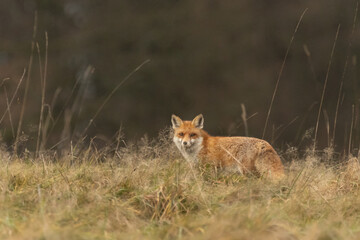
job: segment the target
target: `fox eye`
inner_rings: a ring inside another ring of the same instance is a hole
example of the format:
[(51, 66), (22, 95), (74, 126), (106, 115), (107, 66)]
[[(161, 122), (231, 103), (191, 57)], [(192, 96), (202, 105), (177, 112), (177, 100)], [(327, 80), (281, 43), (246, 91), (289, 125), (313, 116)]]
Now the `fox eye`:
[(181, 132), (177, 134), (181, 137), (185, 136), (184, 135), (184, 134), (185, 133)]
[(190, 137), (194, 137), (198, 136), (194, 133), (190, 134)]

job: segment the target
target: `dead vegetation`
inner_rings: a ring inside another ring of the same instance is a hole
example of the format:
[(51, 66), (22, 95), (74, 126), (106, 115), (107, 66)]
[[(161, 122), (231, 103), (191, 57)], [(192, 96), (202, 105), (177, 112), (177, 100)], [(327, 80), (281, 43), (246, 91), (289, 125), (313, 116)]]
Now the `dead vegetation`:
[(268, 182), (264, 179), (233, 174), (224, 174), (212, 168), (193, 168), (181, 158), (166, 136), (155, 141), (143, 140), (141, 143), (118, 148), (116, 152), (108, 150), (101, 151), (90, 148), (85, 151), (73, 152), (58, 159), (50, 154), (42, 154), (37, 158), (29, 156), (15, 157), (3, 151), (1, 160), (0, 199), (0, 238), (5, 239), (358, 239), (360, 235), (359, 229), (360, 211), (360, 167), (358, 158), (352, 156), (336, 163), (336, 155), (329, 156), (328, 152), (315, 152), (309, 151), (303, 156), (294, 148), (281, 154), (286, 163), (286, 178), (278, 183)]

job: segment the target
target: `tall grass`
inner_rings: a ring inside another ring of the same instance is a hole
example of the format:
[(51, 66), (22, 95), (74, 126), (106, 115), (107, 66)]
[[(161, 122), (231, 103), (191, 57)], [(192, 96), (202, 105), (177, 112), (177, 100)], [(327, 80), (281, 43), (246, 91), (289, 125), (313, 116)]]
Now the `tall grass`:
[(31, 45), (31, 51), (29, 59), (29, 63), (27, 69), (28, 69), (25, 84), (25, 89), (21, 109), (17, 131), (16, 137), (14, 145), (14, 152), (16, 153), (18, 149), (18, 143), (19, 143), (22, 131), (22, 125), (26, 106), (29, 88), (33, 62), (33, 56), (35, 45), (35, 40), (37, 32), (37, 13), (35, 13), (34, 18), (33, 33)]
[(287, 58), (293, 42), (295, 38), (295, 34), (296, 34), (304, 16), (307, 10), (306, 8), (301, 15), (296, 26), (292, 35), (283, 60), (278, 76), (275, 87), (273, 93), (270, 103), (269, 109), (268, 110), (264, 128), (263, 131), (262, 138), (264, 138), (266, 133), (267, 128), (269, 119), (271, 112), (273, 104), (279, 85), (280, 80), (282, 76), (283, 71), (286, 63)]
[(287, 175), (281, 182), (273, 183), (260, 178), (226, 173), (210, 167), (195, 166), (193, 176), (191, 167), (178, 153), (171, 142), (167, 132), (154, 141), (144, 139), (136, 144), (128, 143), (127, 147), (119, 147), (115, 155), (112, 148), (97, 150), (90, 147), (85, 151), (74, 151), (66, 156), (56, 158), (49, 152), (36, 159), (26, 155), (12, 160), (8, 152), (1, 150), (0, 187), (0, 239), (7, 239), (358, 239), (360, 235), (359, 221), (360, 201), (360, 168), (359, 159), (353, 157), (337, 164), (334, 160), (337, 156), (309, 151), (303, 156), (295, 149), (289, 149), (281, 154), (287, 160), (286, 169)]

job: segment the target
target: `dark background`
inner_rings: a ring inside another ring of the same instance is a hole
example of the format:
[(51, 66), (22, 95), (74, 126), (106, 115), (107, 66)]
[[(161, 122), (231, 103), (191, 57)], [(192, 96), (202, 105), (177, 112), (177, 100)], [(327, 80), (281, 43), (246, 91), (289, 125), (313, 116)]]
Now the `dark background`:
[(343, 79), (336, 129), (335, 144), (339, 151), (347, 149), (351, 133), (353, 154), (357, 151), (359, 144), (359, 65), (357, 60), (360, 49), (360, 34), (358, 20), (352, 33), (354, 17), (360, 17), (356, 10), (357, 1), (327, 0), (312, 0), (294, 1), (244, 0), (240, 1), (220, 0), (195, 1), (189, 0), (88, 0), (0, 0), (0, 79), (7, 79), (0, 88), (0, 114), (6, 110), (5, 87), (10, 99), (25, 68), (27, 73), (11, 107), (13, 133), (8, 114), (0, 125), (3, 138), (9, 146), (14, 143), (26, 84), (35, 16), (37, 15), (37, 29), (35, 40), (39, 46), (42, 64), (40, 69), (38, 50), (34, 49), (28, 96), (21, 133), (27, 140), (29, 149), (35, 148), (41, 107), (41, 82), (40, 71), (44, 71), (45, 53), (45, 32), (49, 33), (48, 61), (45, 103), (50, 105), (44, 111), (44, 119), (51, 109), (51, 119), (45, 145), (49, 148), (63, 139), (76, 141), (81, 138), (90, 120), (113, 89), (131, 72), (145, 60), (151, 59), (115, 92), (84, 134), (89, 137), (97, 136), (99, 144), (109, 144), (121, 127), (125, 140), (135, 140), (147, 135), (154, 138), (162, 128), (170, 125), (170, 117), (173, 112), (186, 120), (202, 112), (205, 117), (205, 129), (213, 135), (245, 135), (241, 105), (245, 104), (248, 120), (249, 136), (262, 137), (267, 113), (285, 54), (297, 23), (302, 13), (307, 10), (293, 41), (278, 88), (265, 137), (278, 148), (286, 145), (305, 146), (313, 139), (318, 110), (336, 32), (340, 24), (340, 29), (330, 69), (318, 131), (319, 148), (328, 147), (331, 140), (340, 85)]

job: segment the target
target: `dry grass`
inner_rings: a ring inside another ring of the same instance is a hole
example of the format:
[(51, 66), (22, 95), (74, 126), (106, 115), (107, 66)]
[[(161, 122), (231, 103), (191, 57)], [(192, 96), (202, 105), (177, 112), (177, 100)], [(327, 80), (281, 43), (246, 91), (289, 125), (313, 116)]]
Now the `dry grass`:
[(334, 164), (336, 157), (329, 151), (314, 156), (312, 151), (300, 158), (300, 154), (294, 149), (290, 149), (281, 156), (287, 160), (287, 177), (281, 182), (271, 183), (266, 180), (222, 173), (210, 168), (192, 170), (186, 161), (181, 158), (166, 137), (153, 142), (145, 141), (138, 144), (119, 149), (115, 154), (105, 151), (85, 150), (78, 153), (74, 151), (59, 159), (43, 154), (37, 159), (27, 156), (15, 158), (3, 151), (1, 152), (0, 185), (0, 239), (7, 239), (358, 239), (360, 235), (360, 186), (360, 171), (359, 159), (352, 157), (340, 164)]

